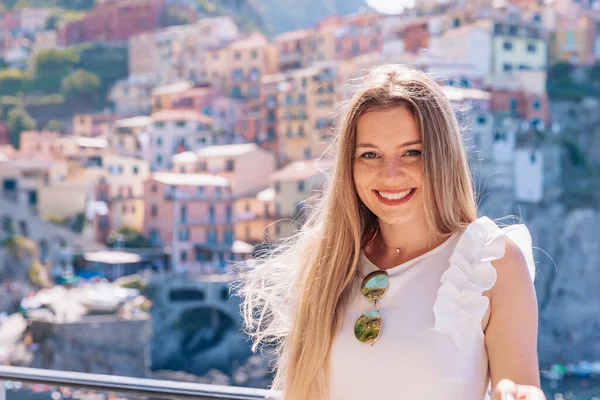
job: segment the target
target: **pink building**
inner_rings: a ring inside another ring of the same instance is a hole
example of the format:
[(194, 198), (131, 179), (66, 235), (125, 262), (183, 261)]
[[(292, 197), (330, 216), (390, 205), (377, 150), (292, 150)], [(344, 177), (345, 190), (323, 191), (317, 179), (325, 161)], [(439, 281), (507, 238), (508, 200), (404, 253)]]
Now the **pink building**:
[(170, 246), (172, 250), (174, 267), (180, 270), (195, 271), (205, 271), (215, 266), (223, 268), (227, 261), (238, 260), (240, 255), (235, 254), (234, 241), (234, 197), (231, 192), (230, 181), (225, 177), (208, 174), (183, 174), (163, 172), (155, 173), (144, 184), (146, 201), (145, 205), (144, 232), (154, 244)]
[(548, 99), (546, 95), (533, 94), (529, 94), (523, 91), (495, 90), (491, 90), (491, 104), (493, 113), (502, 112), (513, 113), (520, 118), (534, 123), (541, 122), (547, 122), (549, 118), (548, 114), (549, 110)]
[(335, 59), (344, 60), (352, 58), (362, 54), (366, 54), (375, 52), (380, 53), (383, 41), (381, 29), (378, 22), (379, 18), (379, 14), (375, 13), (361, 13), (356, 15), (352, 15), (344, 18), (344, 25), (334, 32), (336, 51)]
[(28, 157), (34, 157), (38, 159), (51, 159), (62, 155), (56, 142), (60, 135), (58, 132), (46, 131), (23, 131), (20, 136), (20, 145), (19, 154)]
[(66, 23), (58, 28), (58, 42), (64, 46), (91, 41), (103, 41), (121, 43), (125, 42), (132, 36), (141, 32), (154, 30), (160, 27), (162, 17), (167, 8), (166, 0), (109, 0), (97, 4), (83, 19)]
[(0, 121), (0, 146), (4, 146), (9, 144), (10, 140), (9, 142), (8, 126)]
[(428, 24), (425, 22), (420, 22), (411, 24), (405, 27), (403, 34), (404, 45), (405, 51), (414, 54), (420, 51), (420, 50), (429, 48), (429, 35)]

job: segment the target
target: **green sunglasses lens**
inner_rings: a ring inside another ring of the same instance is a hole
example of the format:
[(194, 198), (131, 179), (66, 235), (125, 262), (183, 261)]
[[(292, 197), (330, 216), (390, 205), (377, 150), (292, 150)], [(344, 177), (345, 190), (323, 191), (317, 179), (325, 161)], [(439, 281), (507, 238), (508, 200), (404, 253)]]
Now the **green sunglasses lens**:
[(363, 295), (372, 301), (376, 301), (382, 298), (388, 287), (389, 282), (389, 278), (387, 272), (383, 271), (375, 271), (368, 274), (364, 279), (361, 286), (361, 291)]
[[(382, 317), (378, 310), (364, 312), (357, 320), (355, 324), (354, 331), (356, 338), (363, 343), (373, 344), (380, 334), (382, 325)], [(389, 278), (387, 272), (381, 271), (374, 271), (367, 275), (364, 279), (361, 286), (361, 291), (364, 296), (375, 303), (383, 297), (389, 285)]]
[(381, 331), (382, 321), (381, 314), (376, 310), (366, 312), (359, 317), (355, 324), (354, 331), (356, 337), (360, 342), (365, 343), (372, 344), (378, 337)]

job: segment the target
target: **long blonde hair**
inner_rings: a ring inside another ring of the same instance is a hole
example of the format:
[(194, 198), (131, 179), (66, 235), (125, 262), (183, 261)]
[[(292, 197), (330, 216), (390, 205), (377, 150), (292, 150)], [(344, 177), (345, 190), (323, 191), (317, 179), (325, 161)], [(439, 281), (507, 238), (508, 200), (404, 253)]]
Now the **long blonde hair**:
[(246, 332), (253, 338), (253, 352), (263, 345), (274, 345), (279, 356), (271, 389), (281, 391), (285, 400), (328, 400), (329, 355), (332, 341), (342, 322), (343, 312), (358, 278), (356, 272), (360, 251), (372, 237), (377, 225), (377, 218), (359, 199), (354, 186), (353, 171), (357, 121), (362, 114), (373, 110), (404, 106), (413, 114), (419, 126), (423, 142), (423, 197), (426, 220), (433, 233), (439, 236), (447, 236), (465, 227), (476, 218), (476, 208), (469, 169), (459, 127), (451, 105), (436, 82), (419, 70), (406, 66), (386, 65), (371, 69), (340, 115), (335, 135), (330, 147), (334, 161), (333, 170), (300, 232), (286, 240), (266, 257), (259, 258), (251, 269), (243, 272), (236, 290), (242, 298), (241, 308), (245, 321)]

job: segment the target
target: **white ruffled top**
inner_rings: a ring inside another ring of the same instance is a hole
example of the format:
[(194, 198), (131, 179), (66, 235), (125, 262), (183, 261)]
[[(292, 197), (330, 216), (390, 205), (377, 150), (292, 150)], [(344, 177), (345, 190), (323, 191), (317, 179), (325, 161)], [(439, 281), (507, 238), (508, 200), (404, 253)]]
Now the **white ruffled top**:
[[(473, 221), (464, 231), (453, 235), (438, 247), (414, 259), (387, 270), (390, 279), (388, 289), (378, 305), (382, 318), (382, 332), (373, 346), (358, 342), (354, 335), (354, 324), (361, 314), (374, 308), (372, 303), (361, 294), (358, 286), (346, 310), (342, 328), (333, 341), (330, 362), (330, 400), (397, 399), (411, 398), (427, 400), (483, 400), (489, 385), (489, 367), (482, 326), (482, 320), (489, 306), (489, 299), (482, 294), (496, 283), (496, 271), (491, 262), (504, 256), (506, 236), (515, 242), (524, 254), (533, 280), (535, 274), (530, 232), (523, 224), (500, 228), (486, 216)], [(378, 269), (362, 252), (359, 267), (363, 276)]]

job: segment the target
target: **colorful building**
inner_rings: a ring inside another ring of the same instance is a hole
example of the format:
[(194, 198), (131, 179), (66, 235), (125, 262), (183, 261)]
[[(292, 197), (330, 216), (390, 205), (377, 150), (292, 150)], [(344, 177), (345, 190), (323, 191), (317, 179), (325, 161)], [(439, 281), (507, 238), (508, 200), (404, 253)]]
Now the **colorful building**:
[(152, 114), (153, 123), (149, 133), (149, 153), (151, 166), (153, 170), (170, 170), (172, 166), (171, 158), (176, 154), (196, 149), (217, 144), (224, 142), (214, 129), (214, 118), (203, 114), (197, 111), (172, 109), (160, 111)]
[(222, 176), (228, 179), (232, 193), (237, 196), (253, 194), (269, 185), (269, 175), (276, 170), (276, 155), (254, 143), (246, 143), (204, 147), (196, 151), (182, 153), (172, 157), (173, 171), (181, 173), (208, 173)]
[(144, 183), (146, 204), (144, 233), (156, 245), (170, 246), (174, 265), (179, 270), (205, 272), (215, 266), (223, 269), (228, 261), (238, 259), (238, 255), (232, 251), (235, 239), (234, 220), (234, 200), (228, 179), (217, 175), (200, 173), (188, 174), (170, 173), (155, 173)]
[(255, 245), (259, 243), (272, 240), (275, 234), (275, 223), (276, 221), (273, 206), (273, 201), (275, 197), (275, 191), (273, 187), (269, 187), (252, 196), (240, 197), (235, 200), (235, 233), (236, 239), (251, 244)]
[(270, 87), (268, 96), (266, 100), (268, 128), (276, 126), (278, 130), (278, 148), (281, 161), (311, 159), (320, 155), (329, 144), (336, 96), (336, 62), (323, 62), (307, 68), (266, 76), (263, 80), (263, 85)]

